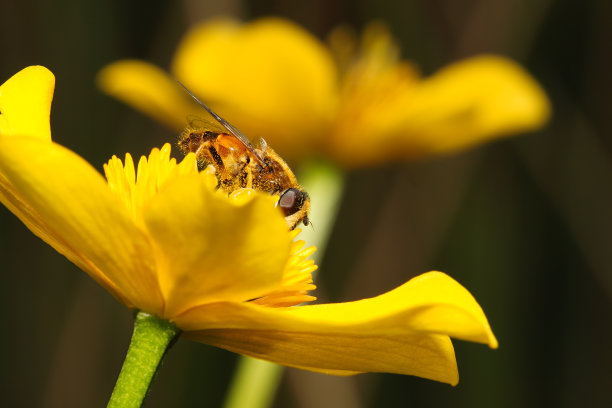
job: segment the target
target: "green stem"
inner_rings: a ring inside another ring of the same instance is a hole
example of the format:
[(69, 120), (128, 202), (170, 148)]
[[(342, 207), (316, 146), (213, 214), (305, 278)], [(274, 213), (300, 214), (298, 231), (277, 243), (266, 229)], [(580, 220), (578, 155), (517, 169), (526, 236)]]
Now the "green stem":
[(328, 162), (318, 161), (314, 161), (304, 165), (299, 171), (300, 181), (311, 197), (311, 203), (310, 218), (313, 225), (306, 227), (302, 227), (302, 231), (298, 238), (306, 241), (306, 246), (314, 246), (318, 248), (313, 257), (316, 264), (320, 264), (327, 246), (327, 243), (332, 231), (344, 190), (344, 173), (336, 166)]
[(127, 354), (116, 384), (107, 407), (112, 408), (134, 408), (141, 407), (145, 399), (166, 351), (170, 348), (180, 333), (179, 329), (171, 323), (152, 315), (139, 311), (136, 315), (133, 334)]
[(282, 376), (282, 367), (273, 363), (242, 356), (239, 360), (224, 406), (226, 408), (237, 408), (241, 407), (258, 408), (268, 407), (272, 404), (275, 394), (277, 388)]
[[(340, 169), (329, 163), (318, 161), (311, 161), (300, 168), (298, 179), (311, 198), (311, 209), (309, 217), (312, 222), (312, 227), (303, 227), (299, 239), (306, 241), (306, 246), (316, 246), (317, 250), (313, 256), (316, 263), (320, 264), (334, 223), (342, 194), (344, 185), (344, 178)], [(241, 357), (223, 408), (265, 408), (271, 405), (282, 376), (283, 367), (275, 364), (246, 357)]]

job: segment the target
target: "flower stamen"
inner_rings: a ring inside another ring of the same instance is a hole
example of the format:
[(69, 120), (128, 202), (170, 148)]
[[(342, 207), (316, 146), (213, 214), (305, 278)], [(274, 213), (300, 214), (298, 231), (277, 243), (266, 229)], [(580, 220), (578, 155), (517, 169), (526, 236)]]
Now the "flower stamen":
[(171, 146), (167, 143), (160, 149), (154, 148), (148, 157), (141, 156), (136, 170), (131, 154), (127, 153), (123, 162), (114, 155), (104, 166), (104, 170), (109, 186), (120, 198), (129, 209), (136, 220), (143, 207), (162, 187), (168, 181), (177, 176), (197, 173), (197, 168), (194, 157), (187, 155), (182, 162), (177, 164), (176, 159), (170, 157)]
[[(317, 268), (313, 260), (308, 258), (316, 251), (316, 247), (309, 247), (302, 249), (306, 242), (299, 240), (292, 242), (290, 259), (287, 262), (281, 283), (277, 289), (263, 296), (250, 301), (259, 305), (271, 307), (288, 307), (316, 300), (316, 297), (309, 295), (308, 292), (317, 288), (313, 283), (312, 274)], [(296, 229), (290, 233), (293, 240), (302, 230)]]

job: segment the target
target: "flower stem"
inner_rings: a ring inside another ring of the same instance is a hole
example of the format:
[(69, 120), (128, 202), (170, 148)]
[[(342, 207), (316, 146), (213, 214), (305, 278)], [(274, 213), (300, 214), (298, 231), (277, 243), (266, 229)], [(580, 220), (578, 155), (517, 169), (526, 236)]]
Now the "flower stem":
[(153, 380), (165, 354), (180, 334), (180, 330), (170, 322), (143, 312), (136, 313), (134, 329), (129, 348), (124, 363), (107, 407), (112, 408), (134, 408), (141, 407), (147, 395)]
[(305, 227), (299, 237), (306, 242), (306, 246), (314, 246), (318, 249), (313, 256), (316, 264), (320, 264), (327, 246), (327, 243), (332, 231), (344, 190), (344, 174), (341, 169), (329, 162), (317, 161), (313, 161), (304, 165), (299, 171), (300, 181), (311, 197), (311, 203), (310, 218), (312, 222), (311, 226)]
[[(320, 161), (311, 161), (300, 168), (298, 172), (300, 182), (311, 198), (311, 209), (309, 217), (312, 222), (312, 227), (305, 227), (299, 237), (305, 241), (307, 246), (316, 246), (317, 250), (313, 256), (315, 263), (320, 264), (334, 223), (344, 187), (344, 179), (342, 171), (332, 164)], [(241, 357), (229, 390), (225, 403), (223, 408), (241, 408), (247, 406), (251, 408), (265, 408), (271, 405), (282, 376), (283, 367), (272, 363), (247, 357)]]

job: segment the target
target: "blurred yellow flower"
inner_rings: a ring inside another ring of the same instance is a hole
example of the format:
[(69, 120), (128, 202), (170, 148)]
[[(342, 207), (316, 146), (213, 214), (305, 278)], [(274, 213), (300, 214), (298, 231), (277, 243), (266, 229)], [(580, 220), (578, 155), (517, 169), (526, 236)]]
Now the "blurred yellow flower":
[[(244, 24), (224, 18), (198, 25), (189, 31), (178, 47), (172, 65), (172, 75), (192, 89), (202, 100), (252, 138), (263, 137), (284, 157), (293, 160), (314, 155), (325, 156), (346, 167), (364, 166), (400, 159), (459, 150), (488, 140), (537, 128), (547, 121), (550, 109), (546, 95), (532, 77), (516, 63), (502, 57), (489, 55), (476, 57), (452, 64), (427, 78), (421, 78), (413, 65), (398, 58), (398, 49), (384, 26), (374, 23), (366, 30), (359, 47), (346, 30), (336, 30), (330, 37), (330, 49), (299, 27), (288, 21), (276, 18), (267, 18)], [(99, 73), (98, 82), (103, 91), (143, 111), (175, 129), (184, 127), (187, 115), (202, 113), (176, 85), (176, 80), (160, 69), (143, 61), (125, 60), (108, 65)]]
[(451, 337), (497, 346), (497, 342), (479, 305), (467, 290), (442, 272), (428, 272), (381, 296), (355, 302), (291, 307), (311, 300), (313, 261), (308, 259), (315, 248), (301, 249), (303, 242), (293, 242), (298, 232), (289, 232), (272, 196), (245, 189), (228, 196), (217, 191), (215, 175), (209, 171), (198, 172), (192, 155), (178, 163), (170, 157), (169, 144), (143, 158), (136, 165), (129, 154), (123, 162), (114, 156), (105, 166), (106, 180), (80, 156), (50, 140), (49, 115), (54, 83), (53, 74), (42, 66), (25, 68), (0, 87), (0, 201), (34, 233), (82, 269), (128, 307), (156, 315), (171, 322), (183, 331), (182, 336), (230, 350), (286, 365), (333, 374), (350, 374), (369, 371), (411, 374), (456, 385), (458, 378)]

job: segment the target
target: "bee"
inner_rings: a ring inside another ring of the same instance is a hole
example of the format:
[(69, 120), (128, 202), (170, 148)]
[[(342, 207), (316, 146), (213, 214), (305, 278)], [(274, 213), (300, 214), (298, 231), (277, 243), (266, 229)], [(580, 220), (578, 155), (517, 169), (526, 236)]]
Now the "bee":
[(288, 227), (291, 231), (301, 223), (308, 226), (309, 222), (310, 199), (308, 194), (303, 191), (291, 169), (281, 157), (261, 139), (258, 146), (254, 147), (249, 140), (236, 128), (213, 111), (196, 97), (191, 91), (181, 84), (192, 98), (208, 112), (220, 126), (214, 123), (205, 122), (204, 127), (189, 126), (180, 135), (178, 144), (184, 155), (191, 152), (195, 154), (198, 161), (198, 166), (201, 170), (210, 165), (214, 166), (218, 183), (218, 188), (229, 193), (241, 188), (250, 188), (274, 195), (279, 194), (277, 205), (283, 212)]

